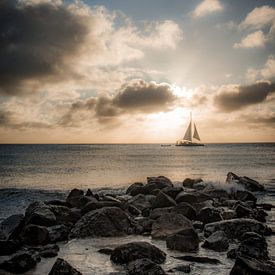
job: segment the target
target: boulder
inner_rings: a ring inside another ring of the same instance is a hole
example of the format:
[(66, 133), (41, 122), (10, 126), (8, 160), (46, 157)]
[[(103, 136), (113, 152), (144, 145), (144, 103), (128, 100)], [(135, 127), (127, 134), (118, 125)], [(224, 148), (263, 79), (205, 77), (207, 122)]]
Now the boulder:
[(132, 234), (137, 233), (143, 229), (126, 213), (118, 207), (106, 207), (92, 211), (91, 211), (86, 214), (75, 224), (70, 233), (69, 238), (82, 238), (90, 236), (91, 237), (95, 237), (100, 236), (104, 237), (117, 236), (122, 236), (128, 234)]
[(202, 247), (216, 251), (220, 252), (227, 251), (227, 250), (229, 247), (229, 243), (228, 239), (223, 231), (216, 231), (206, 239), (202, 246)]
[(240, 177), (235, 174), (231, 172), (230, 171), (227, 175), (226, 182), (229, 183), (234, 183), (234, 182), (242, 185), (249, 191), (253, 191), (251, 192), (258, 191), (262, 191), (264, 190), (264, 186), (258, 182), (248, 177), (244, 176), (245, 177)]
[(15, 240), (0, 240), (0, 256), (13, 254), (14, 253), (18, 250), (21, 246), (20, 242)]
[(45, 201), (45, 204), (49, 205), (60, 206), (70, 207), (70, 203), (69, 205), (65, 200), (61, 200), (55, 199), (57, 200), (51, 200)]
[(154, 220), (158, 219), (161, 215), (169, 213), (171, 213), (173, 209), (173, 207), (166, 207), (162, 208), (157, 208), (153, 209), (150, 213), (149, 218)]
[(141, 211), (145, 210), (143, 209), (151, 208), (151, 204), (152, 205), (150, 201), (151, 199), (151, 197), (141, 194), (134, 196), (133, 198), (128, 201), (128, 203), (133, 205), (138, 209)]
[(56, 224), (56, 217), (52, 211), (51, 210), (50, 206), (42, 202), (34, 202), (30, 204), (26, 210), (25, 214), (25, 218), (26, 224), (33, 224), (43, 226), (51, 226)]
[(168, 178), (164, 176), (159, 176), (157, 177), (147, 177), (147, 185), (150, 184), (155, 184), (159, 190), (160, 189), (167, 187), (173, 187), (172, 181)]
[(237, 215), (238, 218), (250, 217), (251, 214), (252, 216), (253, 211), (247, 207), (244, 206), (240, 204), (238, 204), (235, 209), (235, 211)]
[(47, 228), (49, 232), (49, 241), (50, 243), (54, 243), (56, 242), (68, 240), (68, 236), (70, 231), (70, 228), (62, 224), (61, 225), (57, 225), (50, 227)]
[(166, 274), (162, 268), (157, 264), (149, 259), (145, 258), (141, 259), (138, 259), (129, 263), (129, 264), (127, 267), (127, 274), (130, 275), (135, 275), (139, 274), (146, 275), (164, 275)]
[(108, 248), (104, 248), (100, 249), (96, 252), (107, 255), (111, 255), (111, 254), (113, 250), (114, 249)]
[(166, 187), (162, 189), (161, 190), (161, 191), (169, 196), (173, 199), (175, 200), (176, 196), (184, 189), (181, 187), (177, 187), (173, 186), (175, 187)]
[(229, 239), (237, 239), (241, 238), (242, 235), (247, 232), (255, 232), (261, 235), (265, 235), (269, 233), (269, 230), (266, 226), (261, 223), (251, 219), (240, 218), (242, 219), (237, 219), (227, 220), (211, 223), (206, 224), (204, 228), (204, 234), (207, 238), (208, 237), (212, 234), (217, 231), (224, 231), (226, 235)]
[(150, 219), (151, 218), (142, 217), (141, 218), (137, 220), (138, 224), (142, 227), (142, 233), (151, 233), (152, 227), (152, 223), (153, 225), (154, 220)]
[(229, 220), (237, 218), (237, 215), (235, 210), (225, 210), (221, 212), (222, 219), (225, 220)]
[(199, 183), (204, 181), (200, 178), (193, 179), (191, 178), (185, 178), (182, 184), (183, 186), (189, 188), (193, 188), (193, 185)]
[(253, 258), (245, 257), (237, 257), (237, 258), (233, 267), (230, 273), (230, 275), (274, 275), (275, 273), (275, 264), (272, 262), (265, 262), (257, 260)]
[(191, 272), (191, 268), (189, 264), (187, 265), (180, 265), (172, 268), (168, 270), (168, 272), (173, 273), (178, 272), (189, 273)]
[(0, 264), (0, 269), (13, 273), (18, 274), (24, 273), (36, 266), (37, 262), (41, 261), (40, 260), (40, 258), (35, 254), (26, 252), (22, 252), (22, 253), (17, 254), (10, 259), (5, 261)]
[(153, 210), (155, 208), (161, 208), (175, 206), (176, 204), (176, 202), (170, 197), (166, 194), (160, 191), (156, 197), (152, 205)]
[(220, 200), (226, 200), (230, 199), (230, 194), (225, 190), (217, 187), (211, 186), (207, 186), (203, 191), (204, 194), (209, 196), (212, 200), (214, 198)]
[(45, 244), (49, 242), (49, 232), (47, 228), (48, 227), (36, 225), (30, 224), (25, 227), (23, 232), (22, 234), (22, 238), (24, 243), (30, 245), (41, 245)]
[(167, 248), (174, 250), (178, 250), (182, 252), (194, 252), (198, 250), (199, 246), (199, 238), (197, 233), (192, 227), (180, 231), (175, 234), (171, 235), (167, 237), (166, 242)]
[(146, 258), (158, 264), (160, 264), (164, 262), (166, 258), (166, 254), (158, 248), (155, 246), (149, 243), (145, 242), (131, 242), (117, 247), (112, 251), (110, 259), (115, 263), (120, 264), (127, 264), (138, 259)]
[(82, 273), (77, 270), (73, 267), (66, 261), (60, 258), (58, 258), (54, 264), (51, 270), (48, 275), (82, 275)]
[(196, 256), (187, 255), (183, 256), (177, 256), (173, 257), (172, 255), (172, 257), (176, 259), (181, 260), (187, 261), (200, 263), (217, 264), (221, 264), (221, 263), (218, 259), (206, 257), (200, 256)]
[(20, 214), (17, 214), (10, 216), (1, 222), (0, 226), (0, 230), (2, 238), (6, 240), (16, 238), (20, 233), (24, 225), (24, 215)]
[(197, 215), (197, 212), (195, 208), (188, 203), (183, 202), (181, 203), (180, 203), (172, 209), (172, 211), (182, 215), (186, 217), (190, 220), (195, 220)]
[(77, 189), (72, 189), (66, 199), (66, 202), (72, 207), (76, 207), (81, 209), (82, 208), (89, 202), (94, 201), (92, 202), (96, 202), (98, 200), (93, 196), (85, 196), (83, 190)]
[(88, 202), (81, 210), (81, 214), (83, 215), (91, 211), (102, 208), (107, 207), (120, 207), (121, 205), (122, 204), (117, 202), (111, 201), (96, 201), (98, 202), (90, 201), (92, 202)]
[(146, 188), (145, 188), (143, 183), (137, 182), (133, 184), (128, 187), (126, 191), (126, 194), (128, 194), (132, 196), (135, 196), (139, 194), (146, 194), (147, 192)]
[(165, 239), (169, 236), (174, 234), (180, 231), (188, 228), (192, 228), (192, 224), (190, 220), (184, 216), (180, 214), (174, 213), (166, 213), (168, 214), (164, 214), (161, 216), (155, 221), (154, 222), (152, 226), (152, 233), (151, 231), (152, 238), (156, 238)]
[(191, 204), (191, 205), (198, 202), (197, 198), (195, 194), (187, 193), (184, 191), (183, 191), (179, 193), (176, 198), (176, 201), (178, 204), (183, 202)]
[(253, 201), (255, 205), (257, 201), (257, 199), (251, 192), (243, 190), (237, 190), (234, 194), (234, 198), (239, 201), (244, 201), (242, 202), (249, 201)]
[(199, 221), (203, 222), (205, 224), (211, 223), (219, 221), (223, 220), (222, 219), (222, 217), (218, 210), (214, 208), (206, 207), (204, 208), (202, 208), (199, 212), (196, 219)]
[(80, 213), (69, 208), (64, 206), (60, 206), (54, 205), (55, 206), (51, 206), (50, 209), (54, 214), (56, 218), (56, 223), (59, 224), (63, 224), (68, 225), (75, 224), (81, 217)]
[(49, 258), (56, 257), (58, 255), (59, 247), (59, 246), (55, 244), (51, 244), (49, 245), (43, 246), (38, 250), (39, 256), (45, 258)]
[(268, 214), (262, 209), (255, 209), (253, 212), (252, 217), (256, 220), (260, 222), (266, 222), (266, 217)]

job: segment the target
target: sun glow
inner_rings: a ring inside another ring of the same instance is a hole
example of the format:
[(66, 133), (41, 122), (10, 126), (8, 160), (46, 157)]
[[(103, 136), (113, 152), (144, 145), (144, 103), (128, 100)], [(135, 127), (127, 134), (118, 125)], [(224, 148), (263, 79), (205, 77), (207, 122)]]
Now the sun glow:
[(181, 87), (176, 84), (172, 84), (171, 86), (172, 88), (173, 94), (179, 98), (184, 98), (190, 100), (192, 96), (192, 91), (191, 89), (187, 89), (187, 88), (183, 86), (184, 87)]

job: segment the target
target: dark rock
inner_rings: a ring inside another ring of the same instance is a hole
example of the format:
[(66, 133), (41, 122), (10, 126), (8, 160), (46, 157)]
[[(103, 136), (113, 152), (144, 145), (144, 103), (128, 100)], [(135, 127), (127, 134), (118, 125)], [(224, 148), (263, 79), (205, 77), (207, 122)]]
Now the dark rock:
[(126, 213), (118, 207), (106, 207), (92, 211), (91, 211), (86, 214), (76, 223), (72, 229), (70, 234), (70, 238), (75, 238), (73, 237), (81, 238), (89, 236), (93, 237), (100, 236), (104, 237), (115, 236), (122, 236), (128, 234), (132, 234), (137, 233), (143, 229)]
[(155, 220), (159, 218), (161, 215), (171, 213), (173, 209), (173, 207), (166, 207), (162, 208), (156, 208), (151, 211), (149, 216), (151, 220), (152, 219)]
[(221, 221), (222, 219), (221, 215), (218, 210), (217, 210), (214, 208), (204, 207), (206, 208), (202, 208), (198, 214), (196, 219), (199, 221), (203, 222), (205, 224)]
[(75, 224), (81, 217), (81, 215), (72, 209), (69, 208), (64, 206), (51, 206), (50, 209), (54, 214), (56, 218), (56, 223), (59, 224)]
[(192, 228), (192, 224), (190, 220), (184, 216), (176, 213), (169, 213), (161, 216), (155, 221), (154, 222), (152, 226), (152, 233), (151, 231), (152, 238), (156, 238), (165, 239), (169, 236), (174, 234), (180, 231), (188, 228)]
[(126, 194), (128, 194), (132, 196), (135, 196), (139, 194), (146, 194), (147, 191), (146, 190), (144, 187), (144, 184), (140, 182), (137, 182), (133, 184), (128, 187), (126, 191)]
[(223, 231), (216, 231), (206, 239), (202, 246), (202, 247), (210, 249), (216, 251), (221, 252), (226, 251), (229, 247), (229, 243), (228, 239)]
[(66, 201), (67, 199), (68, 203), (70, 199), (74, 197), (78, 197), (84, 195), (84, 191), (79, 189), (75, 189), (77, 188), (73, 189), (72, 189), (67, 197)]
[(239, 218), (249, 217), (253, 212), (252, 210), (244, 206), (239, 204), (239, 205), (236, 206), (235, 211), (237, 215), (238, 219)]
[(257, 207), (260, 207), (267, 211), (271, 211), (272, 208), (275, 208), (275, 206), (271, 204), (267, 203), (260, 203), (262, 204), (257, 204)]
[(58, 245), (54, 244), (55, 245), (48, 245), (41, 248), (39, 252), (39, 256), (43, 257), (44, 258), (49, 258), (56, 257), (58, 254), (59, 249)]
[(178, 250), (184, 252), (194, 252), (198, 250), (199, 246), (199, 239), (198, 235), (194, 229), (192, 228), (187, 228), (167, 237), (166, 242), (167, 248), (174, 250)]
[(221, 264), (221, 263), (218, 259), (206, 257), (194, 256), (187, 255), (185, 256), (180, 256), (172, 257), (179, 260), (181, 260), (200, 263), (217, 264)]
[(167, 271), (169, 272), (173, 272), (173, 273), (177, 271), (185, 273), (189, 273), (191, 272), (191, 268), (190, 265), (181, 265), (177, 266)]
[(162, 189), (161, 190), (161, 191), (169, 196), (173, 199), (175, 200), (176, 196), (183, 190), (182, 187), (166, 187)]
[(246, 232), (241, 236), (240, 240), (242, 241), (245, 240), (249, 238), (256, 237), (256, 238), (260, 238), (263, 236), (254, 232)]
[(143, 209), (151, 208), (151, 204), (152, 205), (150, 201), (151, 199), (150, 197), (140, 194), (133, 197), (133, 198), (128, 201), (128, 203), (133, 205), (138, 209), (141, 211), (145, 210)]
[(183, 202), (191, 204), (191, 205), (198, 202), (197, 198), (194, 194), (188, 193), (187, 193), (184, 191), (183, 191), (179, 193), (176, 198), (176, 201), (178, 204)]
[(77, 270), (70, 265), (69, 263), (64, 260), (60, 258), (58, 258), (54, 264), (49, 274), (50, 275), (82, 275), (82, 273)]
[(52, 211), (51, 210), (50, 206), (42, 202), (35, 202), (30, 204), (26, 210), (25, 215), (26, 224), (33, 224), (43, 226), (51, 226), (56, 224), (56, 217)]
[(5, 255), (9, 255), (14, 253), (21, 247), (21, 243), (19, 241), (13, 240), (0, 240), (0, 256)]
[(143, 217), (137, 220), (137, 221), (139, 225), (143, 228), (142, 233), (146, 233), (147, 232), (151, 233), (152, 227), (153, 222), (155, 221), (149, 218)]
[(246, 201), (253, 201), (255, 205), (257, 201), (257, 199), (251, 192), (243, 190), (237, 190), (234, 194), (234, 198), (237, 200), (245, 202)]
[(222, 211), (221, 214), (223, 220), (229, 220), (237, 218), (237, 214), (235, 210), (225, 210), (227, 211)]
[(135, 275), (139, 274), (146, 275), (164, 275), (166, 274), (162, 268), (159, 265), (152, 261), (146, 258), (142, 258), (144, 259), (138, 259), (134, 261), (130, 262), (127, 268), (127, 274), (130, 275)]
[(49, 205), (58, 206), (70, 207), (70, 204), (68, 203), (64, 200), (48, 200), (50, 201), (45, 201), (45, 204)]
[(193, 185), (204, 181), (200, 178), (194, 179), (189, 178), (185, 178), (182, 184), (184, 185), (182, 186), (189, 188), (193, 188)]
[(134, 216), (139, 216), (142, 212), (137, 208), (133, 205), (127, 203), (127, 207), (126, 205), (125, 207), (130, 214)]
[(68, 236), (69, 234), (70, 228), (64, 225), (54, 225), (56, 226), (48, 227), (49, 235), (49, 241), (50, 243), (54, 243), (56, 242), (68, 240)]
[(10, 259), (1, 263), (0, 265), (0, 269), (13, 273), (18, 274), (24, 273), (36, 266), (37, 262), (41, 261), (40, 260), (40, 258), (36, 255), (30, 253), (26, 253), (24, 252), (14, 256)]
[(170, 197), (164, 193), (160, 191), (156, 197), (152, 205), (153, 210), (155, 208), (160, 208), (174, 206), (176, 205), (176, 202)]
[(204, 224), (202, 222), (198, 221), (194, 221), (192, 224), (194, 228), (199, 230), (203, 230), (204, 226)]
[(49, 232), (47, 228), (48, 227), (36, 225), (30, 224), (24, 228), (22, 235), (23, 242), (26, 244), (33, 245), (40, 245), (45, 244), (49, 242)]
[(260, 222), (266, 222), (266, 218), (267, 214), (264, 210), (260, 209), (255, 209), (252, 215), (252, 217), (256, 220)]
[(155, 189), (151, 191), (150, 194), (156, 196), (158, 195), (161, 190), (159, 189)]
[(100, 249), (96, 252), (102, 253), (100, 254), (110, 255), (111, 255), (111, 254), (113, 250), (114, 249), (107, 248), (103, 248), (101, 249)]
[(212, 201), (207, 200), (209, 201), (199, 202), (201, 203), (196, 203), (192, 204), (192, 207), (194, 207), (194, 209), (198, 212), (202, 209), (206, 207), (211, 208), (213, 207)]
[(94, 197), (94, 195), (90, 188), (89, 188), (86, 193), (85, 196), (89, 196)]
[(6, 240), (15, 238), (19, 235), (21, 230), (22, 230), (24, 223), (24, 215), (20, 214), (16, 214), (7, 218), (1, 222), (0, 227), (1, 236), (4, 236), (1, 238)]
[(235, 264), (232, 269), (230, 273), (230, 275), (274, 275), (275, 273), (275, 264), (271, 262), (267, 262), (259, 261), (253, 258), (237, 257)]
[(173, 185), (170, 179), (164, 176), (159, 176), (157, 177), (147, 177), (147, 185), (146, 185), (148, 188), (148, 185), (155, 185), (156, 188), (153, 189), (162, 189), (166, 187), (173, 187)]
[(158, 248), (155, 246), (149, 243), (145, 242), (132, 242), (117, 247), (113, 250), (110, 259), (115, 263), (122, 264), (126, 264), (132, 261), (134, 261), (138, 259), (146, 258), (151, 260), (156, 263), (160, 264), (164, 262), (166, 258), (166, 254)]
[(195, 220), (197, 215), (196, 209), (188, 203), (183, 202), (174, 207), (172, 211), (185, 216), (186, 217), (191, 220)]
[(231, 172), (230, 171), (227, 175), (226, 182), (231, 183), (231, 182), (235, 182), (242, 185), (248, 190), (253, 192), (256, 191), (262, 191), (264, 190), (264, 186), (258, 182), (252, 179), (245, 176), (244, 177), (240, 177), (235, 174)]
[(234, 249), (229, 250), (227, 254), (227, 257), (231, 259), (236, 259), (237, 255), (236, 252), (236, 248), (232, 248)]
[(225, 190), (217, 187), (211, 186), (207, 186), (203, 191), (204, 194), (209, 196), (212, 200), (214, 198), (220, 200), (226, 200), (230, 199), (230, 194)]
[(121, 205), (121, 203), (110, 201), (98, 201), (96, 202), (92, 201), (88, 203), (81, 209), (81, 214), (83, 215), (91, 211), (102, 208), (107, 207), (120, 207)]
[(96, 203), (99, 201), (95, 198), (90, 196), (86, 196), (82, 195), (83, 196), (74, 197), (70, 198), (68, 202), (70, 203), (71, 207), (75, 207), (81, 209), (82, 209), (89, 203), (94, 202), (92, 203)]
[(241, 218), (243, 219), (236, 219), (228, 220), (217, 222), (206, 224), (204, 228), (204, 234), (207, 238), (208, 237), (213, 233), (220, 230), (225, 232), (226, 236), (230, 239), (239, 239), (244, 233), (249, 232), (255, 232), (261, 235), (265, 235), (269, 233), (269, 229), (264, 225), (261, 223), (251, 219), (247, 219)]

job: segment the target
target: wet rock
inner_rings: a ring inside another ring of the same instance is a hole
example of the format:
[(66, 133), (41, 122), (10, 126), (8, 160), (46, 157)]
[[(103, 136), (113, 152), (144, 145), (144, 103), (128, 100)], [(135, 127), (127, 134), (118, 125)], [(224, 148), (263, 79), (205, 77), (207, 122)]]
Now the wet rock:
[(130, 205), (131, 204), (135, 206), (135, 207), (141, 211), (145, 210), (143, 209), (151, 208), (151, 204), (152, 205), (150, 201), (151, 199), (152, 198), (145, 195), (140, 194), (138, 195), (137, 195), (128, 201)]
[(16, 215), (12, 215), (1, 222), (0, 227), (0, 235), (3, 237), (0, 239), (4, 239), (6, 240), (16, 238), (19, 234), (23, 227), (24, 223), (24, 215), (20, 214), (14, 214)]
[(237, 257), (237, 258), (233, 267), (230, 273), (230, 275), (274, 275), (275, 273), (275, 264), (271, 262), (267, 262), (259, 261), (255, 259), (247, 257)]
[(215, 251), (222, 252), (227, 250), (229, 246), (229, 242), (228, 239), (223, 231), (216, 231), (206, 239), (202, 246), (202, 247), (210, 249)]
[(45, 204), (49, 205), (58, 206), (70, 207), (70, 205), (64, 200), (47, 200), (49, 201), (45, 201)]
[(49, 242), (49, 232), (47, 228), (48, 227), (36, 225), (31, 224), (27, 226), (24, 229), (22, 236), (23, 241), (25, 244), (34, 245), (41, 245), (45, 244)]
[(40, 260), (40, 258), (36, 255), (29, 253), (24, 252), (22, 253), (17, 254), (10, 259), (0, 264), (0, 269), (13, 273), (18, 274), (24, 273), (36, 266), (37, 262), (41, 261)]
[(50, 243), (54, 243), (56, 242), (68, 240), (68, 236), (70, 231), (70, 228), (64, 225), (54, 225), (56, 226), (48, 227), (49, 235), (49, 241)]
[(221, 221), (222, 219), (222, 217), (218, 210), (214, 208), (204, 207), (206, 208), (202, 208), (198, 214), (196, 219), (199, 221), (203, 222), (205, 224)]
[(169, 272), (173, 272), (173, 273), (178, 271), (181, 272), (185, 273), (189, 273), (191, 272), (191, 268), (190, 265), (181, 265), (177, 266), (167, 271)]
[(251, 219), (246, 219), (242, 218), (240, 219), (235, 219), (222, 221), (206, 224), (204, 228), (204, 234), (207, 238), (208, 237), (213, 233), (220, 230), (220, 231), (224, 231), (226, 235), (229, 239), (239, 239), (244, 233), (249, 232), (255, 232), (261, 235), (264, 235), (269, 233), (269, 229), (264, 225), (261, 223)]
[(91, 211), (86, 214), (75, 224), (70, 233), (70, 238), (82, 238), (90, 236), (93, 237), (100, 236), (104, 237), (117, 236), (122, 236), (128, 234), (132, 234), (137, 233), (143, 229), (126, 213), (118, 207), (105, 207), (103, 208)]
[(181, 260), (200, 263), (217, 264), (221, 264), (221, 263), (218, 259), (206, 257), (194, 256), (187, 255), (183, 256), (180, 256), (172, 257), (179, 260)]
[(223, 220), (229, 220), (237, 218), (237, 214), (235, 210), (225, 210), (227, 211), (222, 211), (221, 214)]
[(203, 191), (203, 193), (207, 195), (212, 199), (214, 198), (220, 200), (226, 200), (230, 199), (230, 195), (226, 190), (212, 186), (207, 186)]
[(161, 191), (169, 196), (173, 199), (175, 200), (176, 196), (183, 190), (182, 187), (166, 187), (162, 189), (161, 190)]
[(272, 208), (275, 208), (275, 206), (271, 204), (267, 203), (260, 203), (262, 204), (257, 204), (257, 207), (260, 207), (267, 211), (271, 211)]
[(45, 258), (49, 258), (56, 257), (58, 254), (59, 249), (58, 245), (54, 244), (52, 245), (48, 245), (40, 248), (38, 252), (41, 257)]
[(113, 250), (114, 249), (107, 248), (103, 248), (101, 249), (100, 249), (96, 252), (102, 253), (100, 254), (110, 255), (111, 255), (111, 254)]
[[(94, 195), (90, 188), (89, 188), (86, 193), (85, 196), (95, 197), (94, 196)], [(80, 189), (80, 191), (81, 191), (81, 190)]]
[(137, 221), (139, 225), (143, 228), (142, 233), (147, 233), (145, 232), (151, 233), (152, 227), (153, 222), (155, 221), (149, 218), (143, 217), (137, 220)]
[(25, 215), (26, 224), (33, 224), (43, 226), (51, 226), (56, 224), (56, 217), (49, 206), (42, 202), (35, 202), (30, 204), (26, 210)]
[(88, 203), (81, 209), (81, 214), (84, 215), (89, 212), (94, 210), (106, 207), (120, 207), (121, 205), (122, 204), (117, 202), (111, 201), (98, 201), (96, 202), (92, 201)]
[(166, 239), (167, 237), (187, 228), (192, 228), (192, 224), (191, 221), (184, 216), (176, 213), (167, 213), (169, 214), (164, 214), (161, 216), (155, 221), (154, 222), (152, 226), (152, 233), (151, 231), (152, 238)]
[(191, 205), (198, 202), (196, 195), (189, 193), (185, 193), (187, 192), (183, 191), (179, 193), (176, 198), (176, 201), (178, 204), (183, 202), (191, 204)]
[(183, 202), (181, 203), (180, 203), (172, 209), (172, 211), (185, 216), (186, 217), (191, 220), (195, 220), (197, 215), (197, 212), (195, 208), (188, 203)]
[(159, 208), (175, 206), (176, 204), (176, 203), (172, 198), (160, 191), (156, 197), (152, 205), (153, 210), (155, 208)]
[(84, 194), (83, 190), (75, 189), (73, 189), (69, 194), (66, 199), (66, 202), (72, 207), (76, 207), (80, 209), (81, 209), (88, 203), (92, 201), (93, 202), (97, 202), (97, 199), (93, 196), (84, 196)]
[(182, 252), (193, 252), (198, 250), (199, 246), (199, 239), (198, 235), (194, 229), (192, 228), (187, 228), (167, 237), (166, 242), (167, 248), (174, 250), (178, 250)]
[(238, 218), (250, 217), (248, 216), (252, 215), (253, 211), (250, 209), (244, 206), (239, 204), (239, 205), (236, 206), (235, 211), (237, 215)]
[(122, 208), (126, 209), (127, 209), (127, 210), (131, 215), (135, 216), (139, 216), (142, 212), (137, 208), (133, 205), (127, 203), (127, 205), (124, 205), (126, 206)]
[(155, 220), (159, 218), (161, 215), (171, 213), (173, 209), (173, 207), (166, 207), (162, 208), (156, 208), (151, 211), (149, 216), (151, 220), (152, 219)]
[(255, 205), (257, 201), (257, 199), (251, 192), (243, 190), (237, 190), (234, 194), (234, 198), (239, 201), (244, 201), (242, 202), (249, 201), (253, 201)]
[(184, 185), (182, 186), (189, 188), (193, 188), (194, 184), (196, 184), (204, 181), (200, 178), (194, 179), (189, 178), (185, 178), (182, 184)]
[(134, 261), (130, 262), (127, 268), (127, 274), (130, 275), (142, 274), (145, 275), (164, 275), (166, 274), (162, 268), (159, 265), (152, 261), (146, 258), (142, 258), (144, 259), (138, 259)]
[(254, 219), (260, 222), (266, 222), (266, 216), (268, 215), (264, 210), (260, 209), (255, 209), (252, 216)]
[(264, 186), (258, 182), (248, 177), (244, 176), (245, 177), (240, 177), (235, 174), (231, 172), (230, 171), (227, 175), (226, 182), (228, 183), (235, 182), (244, 186), (248, 191), (253, 191), (251, 192), (258, 191), (262, 191), (264, 190)]
[(132, 261), (139, 259), (145, 258), (150, 260), (158, 264), (160, 264), (164, 262), (166, 258), (166, 254), (158, 248), (155, 246), (149, 243), (145, 242), (132, 242), (130, 243), (124, 244), (115, 248), (112, 252), (110, 259), (115, 263), (120, 264), (126, 264)]
[(0, 240), (0, 256), (13, 254), (14, 253), (21, 247), (21, 243), (19, 241), (13, 240)]
[(214, 208), (213, 207), (212, 201), (208, 200), (209, 201), (199, 202), (201, 203), (196, 203), (192, 204), (192, 207), (194, 207), (194, 209), (198, 212), (202, 209), (206, 207), (210, 208)]
[(198, 221), (194, 221), (192, 224), (194, 228), (199, 230), (203, 230), (204, 226), (204, 224), (202, 222)]
[(154, 184), (155, 185), (157, 189), (162, 189), (166, 187), (173, 187), (172, 181), (168, 178), (164, 176), (159, 176), (157, 177), (147, 177), (147, 186), (151, 184)]
[(147, 190), (144, 188), (144, 184), (140, 182), (137, 182), (133, 184), (128, 187), (126, 191), (126, 194), (128, 194), (132, 196), (135, 196), (139, 194), (146, 194)]
[(230, 250), (227, 252), (227, 257), (231, 259), (236, 259), (237, 255), (236, 252), (236, 248), (234, 248)]
[(82, 273), (77, 270), (73, 267), (66, 261), (60, 258), (58, 258), (54, 264), (49, 274), (50, 275), (82, 275)]
[(50, 209), (54, 214), (56, 218), (56, 223), (59, 224), (75, 224), (81, 217), (80, 213), (77, 212), (72, 209), (69, 208), (64, 206), (51, 206)]

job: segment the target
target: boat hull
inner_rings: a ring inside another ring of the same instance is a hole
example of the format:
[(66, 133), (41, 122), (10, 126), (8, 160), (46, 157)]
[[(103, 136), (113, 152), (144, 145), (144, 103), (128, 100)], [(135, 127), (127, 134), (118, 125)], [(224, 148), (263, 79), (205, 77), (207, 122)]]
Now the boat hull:
[(204, 146), (204, 144), (194, 143), (191, 144), (191, 143), (187, 144), (176, 144), (176, 146)]

